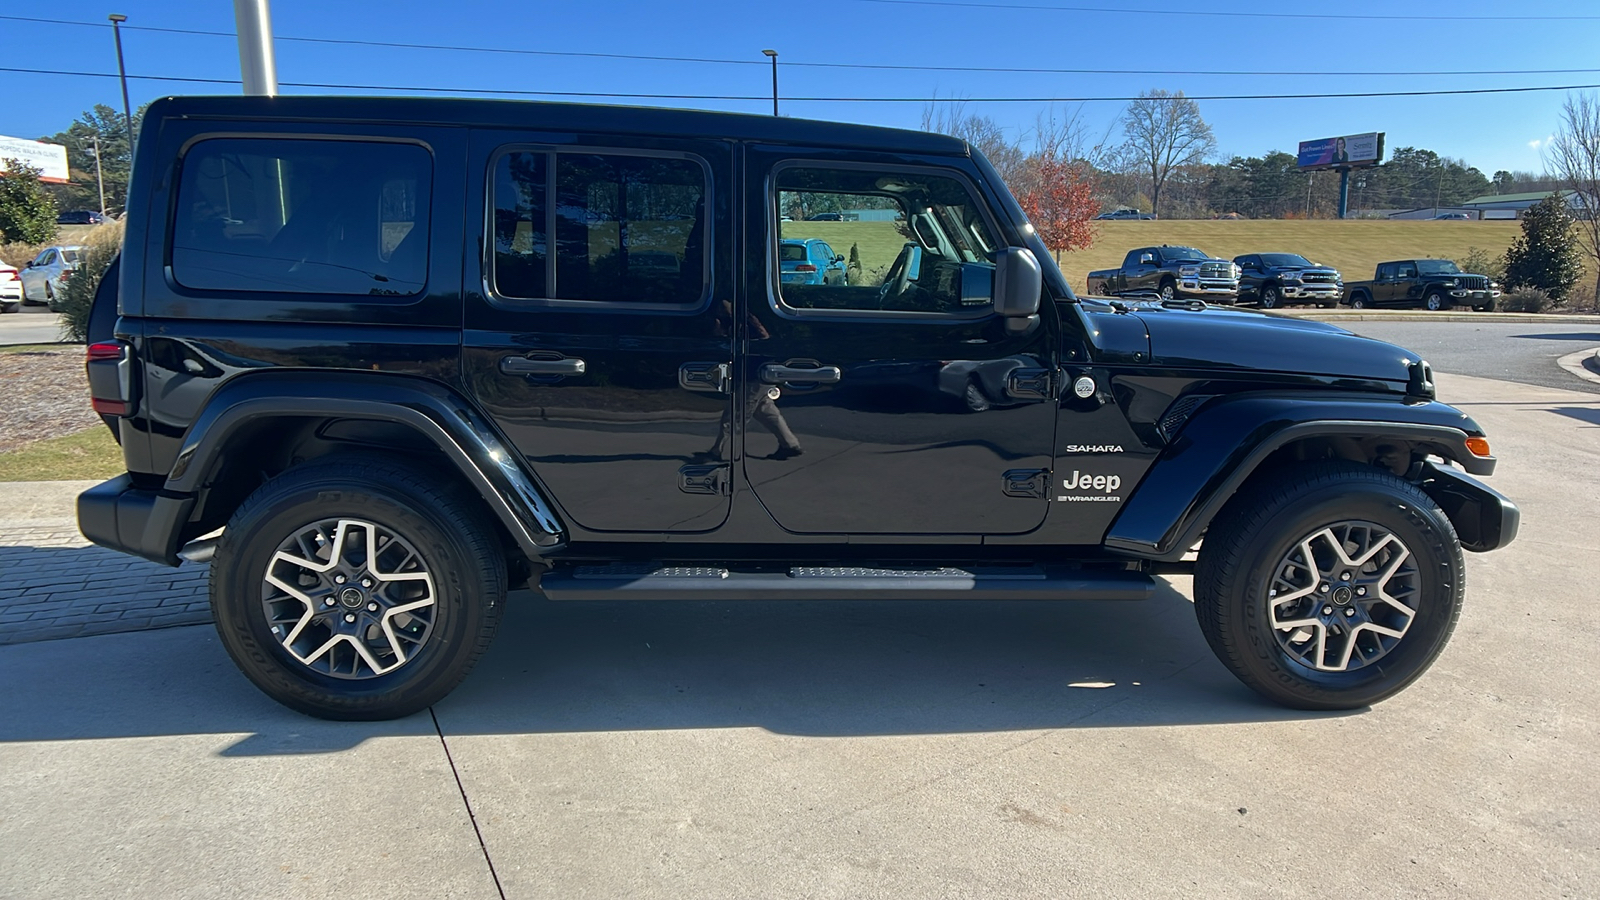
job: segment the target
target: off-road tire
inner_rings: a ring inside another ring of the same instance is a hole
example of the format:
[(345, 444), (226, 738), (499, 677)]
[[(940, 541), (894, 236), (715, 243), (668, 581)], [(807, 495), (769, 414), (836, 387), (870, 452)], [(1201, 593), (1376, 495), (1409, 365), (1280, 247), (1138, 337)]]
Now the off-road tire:
[(1449, 310), (1450, 305), (1441, 292), (1435, 290), (1429, 292), (1425, 297), (1423, 303), (1424, 308), (1430, 311), (1437, 311), (1441, 312)]
[(1349, 304), (1352, 309), (1358, 310), (1363, 309), (1367, 306), (1368, 302), (1367, 298), (1365, 294), (1356, 294), (1351, 297)]
[[(1459, 618), (1464, 588), (1464, 563), (1458, 537), (1449, 519), (1421, 489), (1383, 470), (1347, 461), (1327, 461), (1284, 471), (1243, 489), (1213, 522), (1203, 542), (1194, 578), (1196, 614), (1203, 634), (1222, 663), (1245, 684), (1275, 702), (1297, 709), (1332, 710), (1366, 707), (1394, 695), (1420, 677), (1443, 650)], [(1286, 651), (1269, 621), (1268, 591), (1281, 560), (1308, 535), (1329, 524), (1351, 520), (1371, 522), (1393, 533), (1415, 557), (1418, 585), (1415, 616), (1404, 636), (1381, 659), (1348, 671), (1318, 671)]]
[[(223, 645), (245, 676), (276, 701), (305, 714), (336, 720), (381, 720), (401, 717), (424, 709), (446, 696), (466, 675), (489, 646), (498, 628), (507, 588), (507, 569), (501, 545), (484, 512), (469, 498), (421, 470), (381, 455), (351, 454), (305, 463), (269, 480), (246, 499), (231, 518), (217, 548), (210, 575), (210, 604)], [(273, 635), (263, 606), (264, 576), (281, 542), (310, 523), (343, 517), (376, 523), (416, 547), (433, 579), (433, 617), (427, 639), (408, 660), (391, 671), (355, 680), (333, 677), (313, 669), (295, 657)]]
[(1171, 279), (1166, 279), (1159, 284), (1159, 296), (1161, 300), (1165, 302), (1172, 301), (1179, 299), (1175, 282)]

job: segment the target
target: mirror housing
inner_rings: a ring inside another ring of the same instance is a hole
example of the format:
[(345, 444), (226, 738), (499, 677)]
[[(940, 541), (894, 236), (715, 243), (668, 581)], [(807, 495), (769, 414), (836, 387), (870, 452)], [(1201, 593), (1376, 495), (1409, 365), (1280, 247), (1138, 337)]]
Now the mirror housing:
[(1145, 253), (1140, 255), (1140, 264), (1154, 264), (1154, 254)]
[(1023, 318), (1036, 315), (1039, 311), (1043, 286), (1041, 266), (1030, 249), (1016, 247), (1004, 247), (997, 252), (995, 262), (993, 306), (997, 314), (1006, 318)]

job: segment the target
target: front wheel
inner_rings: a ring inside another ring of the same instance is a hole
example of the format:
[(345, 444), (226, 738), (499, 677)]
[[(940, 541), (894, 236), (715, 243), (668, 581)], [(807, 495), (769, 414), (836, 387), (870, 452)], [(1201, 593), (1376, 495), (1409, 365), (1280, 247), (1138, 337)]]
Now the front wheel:
[(1267, 309), (1271, 309), (1277, 307), (1281, 304), (1281, 294), (1279, 289), (1275, 286), (1267, 286), (1261, 289), (1259, 304), (1260, 308)]
[(503, 606), (507, 575), (501, 548), (480, 510), (424, 472), (382, 457), (351, 455), (307, 463), (269, 481), (242, 503), (220, 540), (210, 575), (211, 606), (222, 642), (243, 673), (270, 697), (297, 711), (327, 719), (376, 720), (406, 716), (440, 700), (462, 680), (493, 638)]
[(1399, 692), (1423, 674), (1444, 648), (1459, 616), (1464, 588), (1464, 561), (1454, 526), (1432, 500), (1417, 487), (1383, 470), (1348, 462), (1326, 462), (1286, 471), (1240, 493), (1211, 526), (1202, 547), (1195, 575), (1195, 608), (1203, 633), (1223, 664), (1250, 688), (1287, 707), (1315, 710), (1348, 709), (1371, 705)]
[(1425, 307), (1430, 311), (1439, 311), (1445, 309), (1448, 305), (1441, 293), (1437, 291), (1433, 291), (1426, 296), (1425, 303)]
[(1168, 280), (1161, 283), (1159, 290), (1159, 297), (1161, 301), (1166, 302), (1175, 301), (1177, 294), (1174, 281)]

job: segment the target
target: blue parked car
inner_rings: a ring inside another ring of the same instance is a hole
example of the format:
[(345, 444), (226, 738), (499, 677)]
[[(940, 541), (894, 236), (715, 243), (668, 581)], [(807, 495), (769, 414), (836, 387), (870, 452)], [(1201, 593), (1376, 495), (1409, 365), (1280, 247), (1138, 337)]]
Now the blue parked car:
[(829, 244), (819, 239), (785, 239), (780, 241), (780, 281), (787, 284), (846, 285), (846, 264), (844, 256), (836, 254)]

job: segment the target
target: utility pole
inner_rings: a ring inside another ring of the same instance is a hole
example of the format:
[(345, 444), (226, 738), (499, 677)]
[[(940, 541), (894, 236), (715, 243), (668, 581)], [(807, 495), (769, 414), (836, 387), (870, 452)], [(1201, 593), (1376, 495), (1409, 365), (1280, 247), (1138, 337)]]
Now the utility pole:
[(771, 59), (772, 79), (773, 109), (773, 114), (775, 117), (779, 115), (778, 102), (778, 79), (777, 62), (778, 52), (773, 49), (763, 49), (762, 53)]
[(97, 129), (93, 134), (93, 149), (96, 165), (96, 171), (99, 196), (99, 209), (103, 217), (106, 211), (105, 194)]
[(126, 15), (112, 14), (108, 16), (114, 30), (114, 36), (125, 117), (130, 165), (132, 158), (134, 142), (134, 137), (123, 49), (120, 37), (120, 24), (127, 20)]
[(234, 0), (236, 23), (243, 88), (245, 95), (276, 96), (278, 89), (268, 0)]

